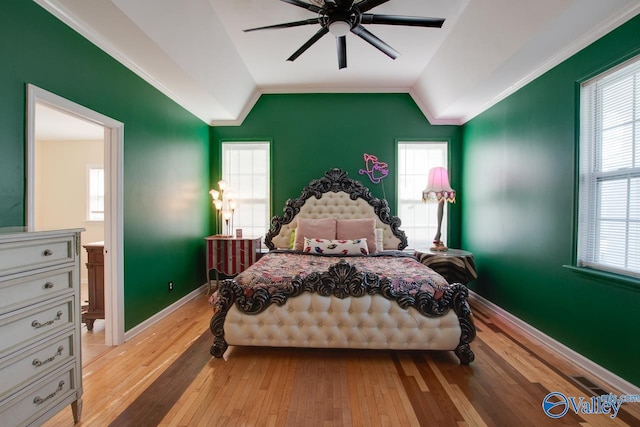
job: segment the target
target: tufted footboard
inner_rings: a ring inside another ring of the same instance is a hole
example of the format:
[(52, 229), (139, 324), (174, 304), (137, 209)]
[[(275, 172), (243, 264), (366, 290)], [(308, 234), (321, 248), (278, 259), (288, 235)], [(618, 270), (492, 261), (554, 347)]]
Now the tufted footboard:
[(270, 305), (265, 311), (253, 316), (244, 314), (235, 306), (229, 311), (224, 329), (226, 342), (230, 345), (289, 347), (395, 349), (417, 349), (450, 350), (456, 348), (459, 342), (461, 331), (458, 319), (453, 310), (442, 316), (436, 317), (424, 317), (414, 308), (402, 309), (396, 303), (378, 295), (366, 295), (362, 297), (341, 299), (333, 296), (325, 297), (310, 293), (306, 293), (290, 300), (285, 306)]
[(288, 347), (438, 350), (454, 350), (463, 365), (470, 363), (474, 357), (469, 345), (476, 335), (467, 301), (468, 290), (461, 284), (450, 285), (438, 299), (423, 291), (412, 295), (395, 293), (388, 281), (373, 275), (362, 274), (345, 262), (340, 262), (325, 272), (294, 280), (291, 288), (270, 293), (264, 288), (248, 297), (240, 286), (233, 280), (224, 281), (218, 291), (218, 309), (211, 321), (211, 329), (215, 337), (211, 352), (214, 357), (221, 357), (229, 345)]

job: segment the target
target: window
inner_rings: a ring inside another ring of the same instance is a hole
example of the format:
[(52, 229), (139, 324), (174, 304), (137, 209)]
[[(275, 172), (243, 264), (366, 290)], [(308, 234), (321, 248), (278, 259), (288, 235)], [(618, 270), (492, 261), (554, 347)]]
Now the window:
[[(422, 203), (422, 192), (427, 186), (429, 170), (433, 167), (442, 166), (448, 169), (448, 144), (444, 142), (398, 142), (398, 215), (402, 221), (401, 229), (407, 234), (409, 248), (429, 248), (437, 229), (437, 203)], [(447, 244), (447, 216), (445, 211), (441, 230), (443, 239)]]
[(585, 83), (581, 87), (581, 107), (579, 194), (578, 230), (578, 265), (633, 276), (640, 277), (640, 56)]
[(87, 221), (104, 221), (104, 200), (105, 196), (104, 189), (104, 168), (101, 166), (88, 166), (88, 180), (87, 217)]
[(269, 142), (222, 142), (222, 178), (227, 181), (235, 196), (237, 203), (237, 208), (234, 213), (233, 224), (235, 229), (242, 229), (243, 237), (249, 237), (254, 238), (264, 236), (270, 225), (270, 146)]

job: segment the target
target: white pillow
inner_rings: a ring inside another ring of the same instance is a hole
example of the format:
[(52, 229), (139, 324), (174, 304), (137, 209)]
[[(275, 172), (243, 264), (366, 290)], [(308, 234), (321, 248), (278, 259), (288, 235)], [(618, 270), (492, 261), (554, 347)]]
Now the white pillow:
[(323, 239), (309, 238), (305, 237), (303, 251), (309, 253), (338, 255), (368, 255), (367, 242), (365, 238), (352, 240), (341, 240)]

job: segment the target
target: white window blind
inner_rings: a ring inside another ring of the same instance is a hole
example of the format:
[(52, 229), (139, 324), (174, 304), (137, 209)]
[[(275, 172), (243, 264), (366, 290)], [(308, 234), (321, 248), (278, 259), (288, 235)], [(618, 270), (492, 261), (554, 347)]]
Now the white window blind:
[[(422, 191), (427, 187), (429, 171), (432, 167), (441, 166), (448, 169), (448, 142), (398, 142), (398, 215), (402, 221), (401, 229), (405, 231), (408, 239), (408, 247), (415, 249), (428, 249), (431, 245), (437, 229), (437, 203), (422, 203)], [(447, 207), (445, 202), (445, 214), (443, 218), (441, 231), (444, 242), (447, 243), (447, 218), (446, 211)]]
[(234, 142), (222, 142), (222, 178), (227, 181), (235, 196), (237, 203), (233, 221), (234, 229), (242, 229), (243, 237), (255, 238), (264, 236), (269, 227), (270, 221), (270, 142)]
[(640, 58), (636, 58), (583, 84), (581, 90), (580, 160), (578, 238), (578, 265), (633, 276), (640, 277)]

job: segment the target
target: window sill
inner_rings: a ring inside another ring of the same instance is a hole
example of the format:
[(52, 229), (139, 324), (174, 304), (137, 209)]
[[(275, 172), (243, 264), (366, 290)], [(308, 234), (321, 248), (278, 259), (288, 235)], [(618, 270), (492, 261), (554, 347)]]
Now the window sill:
[(633, 291), (640, 292), (640, 278), (602, 271), (586, 267), (580, 267), (569, 265), (564, 265), (562, 266), (579, 275), (595, 280), (606, 282), (610, 285)]

